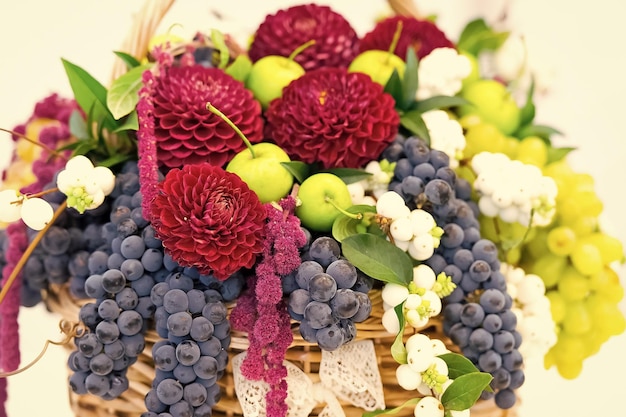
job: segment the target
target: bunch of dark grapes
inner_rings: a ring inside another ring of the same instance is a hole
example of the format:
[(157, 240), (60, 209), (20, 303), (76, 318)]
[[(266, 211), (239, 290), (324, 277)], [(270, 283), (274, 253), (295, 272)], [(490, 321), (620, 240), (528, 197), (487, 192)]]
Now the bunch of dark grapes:
[(82, 267), (89, 271), (83, 285), (84, 296), (93, 299), (82, 306), (78, 317), (88, 330), (75, 338), (76, 350), (69, 356), (69, 367), (74, 372), (69, 380), (73, 391), (79, 394), (91, 393), (106, 399), (115, 399), (128, 388), (127, 369), (145, 349), (145, 330), (156, 309), (149, 295), (154, 285), (159, 279), (163, 280), (168, 272), (164, 265), (164, 254), (161, 242), (155, 238), (153, 229), (141, 214), (141, 199), (136, 164), (127, 164), (116, 177), (116, 184), (109, 207), (109, 220), (100, 226), (100, 237), (104, 243), (82, 260)]
[[(21, 304), (28, 307), (38, 304), (41, 300), (41, 292), (49, 289), (51, 285), (63, 285), (68, 283), (71, 294), (77, 298), (86, 298), (83, 289), (84, 281), (88, 277), (87, 260), (91, 253), (104, 247), (106, 242), (102, 235), (102, 225), (107, 221), (110, 202), (109, 198), (101, 206), (96, 209), (80, 214), (73, 208), (67, 208), (47, 231), (24, 265), (22, 272), (23, 280)], [(56, 209), (66, 197), (58, 191), (43, 196)], [(29, 238), (31, 242), (39, 232), (28, 229)], [(47, 188), (54, 188), (54, 184), (50, 183)]]
[(297, 270), (283, 279), (283, 288), (289, 296), (288, 310), (293, 319), (299, 321), (300, 334), (308, 343), (316, 343), (323, 350), (332, 351), (353, 340), (357, 332), (355, 323), (362, 322), (370, 316), (372, 306), (368, 293), (372, 286), (372, 279), (364, 274), (342, 256), (339, 243), (330, 236), (321, 236), (312, 241), (302, 255), (303, 261)]
[(396, 163), (393, 180), (388, 187), (402, 196), (411, 210), (419, 207), (431, 213), (440, 227), (444, 230), (440, 245), (433, 256), (425, 262), (438, 274), (444, 271), (458, 287), (444, 300), (443, 319), (445, 333), (481, 371), (490, 373), (493, 377), (491, 385), (493, 392), (484, 391), (481, 398), (488, 399), (494, 396), (497, 406), (504, 409), (512, 407), (516, 401), (515, 391), (524, 381), (522, 357), (518, 349), (521, 343), (520, 333), (516, 329), (516, 316), (511, 310), (512, 298), (506, 291), (506, 280), (500, 269), (498, 250), (494, 243), (481, 237), (477, 215), (477, 206), (471, 199), (471, 186), (466, 180), (459, 178), (449, 166), (449, 157), (441, 151), (430, 149), (424, 141), (415, 137), (406, 138), (400, 135), (383, 153), (381, 157)]
[[(163, 339), (153, 346), (152, 351), (155, 367), (155, 376), (151, 389), (144, 398), (147, 410), (141, 417), (154, 417), (166, 414), (175, 417), (191, 416), (208, 417), (212, 415), (212, 407), (220, 400), (221, 392), (218, 382), (225, 370), (228, 362), (227, 348), (230, 344), (230, 323), (227, 317), (228, 311), (223, 294), (236, 298), (241, 290), (242, 274), (238, 273), (219, 284), (211, 276), (199, 276), (194, 269), (183, 269), (177, 268), (172, 271), (165, 281), (157, 283), (151, 291), (151, 299), (156, 306), (155, 319), (156, 330)], [(214, 285), (210, 289), (206, 284)]]

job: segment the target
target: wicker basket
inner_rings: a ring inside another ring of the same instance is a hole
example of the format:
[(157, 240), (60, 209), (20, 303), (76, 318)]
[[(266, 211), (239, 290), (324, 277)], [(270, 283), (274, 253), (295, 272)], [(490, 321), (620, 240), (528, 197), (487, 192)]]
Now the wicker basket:
[[(128, 371), (129, 389), (117, 399), (107, 401), (93, 395), (77, 395), (69, 390), (69, 400), (76, 417), (137, 417), (145, 410), (144, 397), (150, 389), (154, 373), (154, 366), (152, 358), (152, 345), (161, 338), (153, 330), (148, 330), (146, 337), (146, 348)], [(397, 385), (395, 374), (397, 364), (391, 356), (390, 349), (395, 337), (385, 331), (381, 323), (383, 308), (380, 290), (373, 290), (369, 293), (373, 306), (372, 313), (369, 319), (357, 325), (357, 340), (373, 340), (381, 377), (384, 387), (385, 403), (388, 408), (397, 407), (414, 396)], [(145, 0), (143, 7), (135, 16), (135, 21), (121, 49), (139, 59), (145, 57), (148, 43), (163, 18), (174, 2), (173, 0)], [(299, 367), (315, 382), (319, 381), (317, 374), (322, 354), (317, 346), (303, 340), (295, 322), (292, 327), (294, 338), (285, 358)], [(52, 286), (46, 294), (45, 301), (49, 309), (70, 322), (76, 322), (81, 305), (88, 301), (75, 299), (70, 293), (67, 286)], [(214, 417), (239, 417), (244, 415), (236, 395), (231, 363), (219, 383), (222, 389), (222, 397), (214, 409)], [(506, 411), (496, 407), (493, 401), (480, 400), (472, 409), (472, 417), (516, 417), (516, 406)], [(411, 0), (387, 0), (396, 14), (417, 16), (417, 10)], [(245, 333), (233, 332), (229, 352), (230, 358), (247, 349), (248, 341)], [(429, 328), (420, 331), (443, 341), (452, 350), (456, 350), (448, 338), (444, 336), (440, 321), (433, 320)], [(364, 410), (342, 402), (346, 417), (361, 416)], [(115, 64), (112, 73), (113, 80), (125, 71), (125, 65), (120, 61)], [(402, 416), (413, 416), (413, 411), (410, 406), (395, 415)], [(69, 353), (75, 349), (73, 343), (68, 343), (66, 347)], [(313, 410), (312, 415), (318, 415), (322, 407)]]

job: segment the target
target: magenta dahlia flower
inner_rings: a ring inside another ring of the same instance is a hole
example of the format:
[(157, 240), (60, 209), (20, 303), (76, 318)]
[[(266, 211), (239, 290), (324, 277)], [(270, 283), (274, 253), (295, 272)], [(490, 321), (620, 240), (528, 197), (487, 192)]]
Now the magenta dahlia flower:
[(158, 193), (152, 204), (152, 224), (167, 253), (182, 266), (195, 267), (203, 274), (211, 274), (220, 279), (225, 279), (241, 268), (249, 268), (253, 266), (257, 257), (263, 250), (263, 232), (266, 219), (266, 211), (257, 196), (237, 175), (205, 162), (206, 163), (186, 165), (181, 169), (175, 168), (169, 171), (159, 186)]
[(434, 49), (444, 47), (455, 48), (455, 46), (437, 26), (432, 22), (428, 20), (420, 20), (413, 17), (405, 16), (394, 16), (385, 19), (377, 23), (375, 27), (361, 39), (360, 46), (360, 52), (373, 49), (378, 50), (388, 50), (391, 44), (399, 22), (401, 21), (403, 26), (397, 46), (394, 53), (405, 60), (408, 47), (412, 46), (415, 51), (418, 58), (422, 58), (427, 55)]
[(298, 47), (313, 39), (316, 43), (298, 54), (294, 60), (303, 66), (306, 71), (322, 67), (347, 67), (358, 52), (358, 37), (355, 31), (344, 17), (327, 6), (322, 6), (314, 4), (306, 4), (283, 9), (272, 15), (267, 15), (265, 19), (257, 29), (247, 55), (254, 61), (268, 55), (288, 56)]
[(266, 112), (266, 136), (270, 138), (294, 159), (309, 163), (320, 161), (325, 168), (338, 167), (358, 168), (377, 158), (397, 134), (399, 121), (394, 99), (384, 91), (381, 85), (371, 80), (370, 76), (362, 73), (350, 73), (344, 68), (323, 68), (308, 72), (288, 85), (283, 91), (283, 96), (272, 101)]
[(154, 90), (154, 99), (155, 134), (159, 162), (169, 168), (207, 161), (216, 166), (224, 166), (236, 153), (244, 148), (245, 144), (233, 129), (222, 118), (206, 110), (206, 103), (210, 102), (236, 125), (252, 143), (262, 141), (263, 124), (260, 105), (242, 83), (236, 80), (219, 68), (207, 68), (201, 65), (179, 67), (170, 67), (160, 76)]

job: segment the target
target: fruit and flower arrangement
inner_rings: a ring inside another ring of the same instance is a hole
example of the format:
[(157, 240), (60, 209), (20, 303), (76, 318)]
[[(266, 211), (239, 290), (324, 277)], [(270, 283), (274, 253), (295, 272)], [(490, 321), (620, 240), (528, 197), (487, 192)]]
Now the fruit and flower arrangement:
[[(534, 80), (529, 82), (521, 100), (510, 91), (522, 72), (498, 70), (497, 62), (506, 62), (510, 36), (478, 19), (470, 21), (454, 42), (438, 27), (436, 19), (397, 15), (381, 17), (363, 37), (357, 36), (348, 19), (329, 7), (311, 3), (288, 7), (267, 15), (243, 49), (218, 28), (186, 40), (168, 32), (154, 37), (142, 57), (116, 50), (126, 69), (106, 87), (78, 63), (62, 60), (74, 97), (49, 96), (37, 103), (31, 119), (7, 132), (15, 139), (15, 154), (0, 191), (0, 264), (3, 273), (0, 294), (0, 389), (19, 367), (16, 319), (20, 307), (46, 303), (60, 294), (77, 307), (75, 318), (67, 320), (69, 388), (74, 395), (95, 397), (107, 405), (122, 400), (134, 383), (130, 370), (141, 365), (153, 372), (135, 414), (144, 417), (234, 415), (254, 416), (359, 415), (409, 414), (418, 417), (467, 417), (480, 402), (492, 404), (491, 416), (513, 409), (519, 402), (516, 390), (524, 383), (524, 359), (539, 358), (566, 378), (577, 378), (586, 358), (596, 353), (606, 340), (625, 331), (626, 321), (618, 306), (624, 292), (615, 265), (624, 261), (623, 243), (600, 228), (601, 205), (591, 175), (573, 170), (566, 157), (574, 148), (553, 146), (551, 138), (559, 130), (535, 123)], [(316, 366), (298, 367), (296, 349), (316, 356)], [(219, 408), (229, 394), (239, 400)], [(484, 70), (485, 57), (491, 57), (490, 74)]]

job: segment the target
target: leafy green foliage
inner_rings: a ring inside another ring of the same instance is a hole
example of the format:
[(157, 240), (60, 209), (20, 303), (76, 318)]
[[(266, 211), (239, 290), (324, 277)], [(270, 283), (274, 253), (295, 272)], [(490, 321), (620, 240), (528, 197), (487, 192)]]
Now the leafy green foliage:
[(481, 52), (486, 51), (492, 51), (498, 49), (506, 40), (510, 34), (508, 31), (502, 32), (497, 32), (487, 25), (484, 19), (479, 18), (469, 22), (464, 28), (457, 43), (457, 49), (460, 50), (465, 51), (476, 56)]
[(223, 69), (227, 66), (230, 59), (230, 52), (228, 47), (225, 41), (224, 35), (220, 31), (216, 29), (211, 29), (211, 40), (214, 46), (219, 52), (219, 59), (218, 68)]
[(406, 285), (412, 280), (413, 274), (413, 265), (408, 255), (403, 251), (379, 235), (368, 233), (349, 235), (341, 242), (343, 255), (356, 267), (368, 275), (380, 281)]
[(395, 338), (390, 350), (394, 360), (400, 364), (407, 364), (407, 351), (403, 341), (403, 337), (406, 325), (403, 311), (405, 302), (403, 302), (393, 308), (395, 312), (399, 322), (399, 329), (398, 333)]
[(332, 232), (333, 237), (339, 242), (343, 241), (347, 237), (359, 233), (368, 233), (377, 234), (382, 236), (382, 232), (376, 223), (372, 221), (372, 219), (376, 212), (376, 207), (369, 205), (355, 205), (346, 209), (347, 213), (357, 214), (361, 214), (362, 218), (358, 219), (343, 215), (338, 216), (333, 223)]
[(135, 109), (139, 99), (138, 93), (142, 85), (142, 74), (154, 64), (145, 64), (133, 68), (114, 80), (108, 91), (106, 98), (108, 107), (116, 120), (128, 115)]
[(479, 398), (482, 392), (489, 384), (493, 378), (490, 374), (482, 372), (472, 372), (457, 376), (443, 394), (441, 398), (441, 402), (445, 409), (458, 411), (467, 409), (474, 405)]
[(120, 58), (126, 65), (127, 69), (131, 69), (140, 65), (142, 64), (133, 56), (125, 52), (119, 51), (114, 51), (114, 54)]

